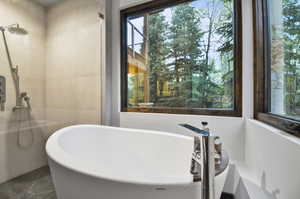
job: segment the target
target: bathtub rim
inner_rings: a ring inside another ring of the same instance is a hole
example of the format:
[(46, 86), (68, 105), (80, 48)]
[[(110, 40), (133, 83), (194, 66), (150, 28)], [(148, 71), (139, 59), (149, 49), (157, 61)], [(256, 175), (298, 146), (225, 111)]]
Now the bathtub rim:
[(177, 186), (188, 185), (193, 184), (193, 176), (191, 175), (187, 177), (178, 178), (174, 177), (169, 177), (170, 180), (160, 181), (162, 180), (152, 181), (145, 181), (133, 179), (127, 180), (121, 177), (114, 177), (108, 176), (104, 174), (100, 174), (97, 170), (95, 170), (92, 166), (86, 169), (81, 169), (87, 167), (79, 161), (75, 159), (69, 154), (62, 149), (58, 142), (59, 137), (63, 134), (75, 128), (81, 127), (85, 127), (87, 128), (91, 127), (95, 127), (103, 129), (118, 130), (123, 129), (138, 132), (142, 131), (144, 133), (148, 133), (160, 135), (176, 137), (185, 139), (189, 139), (193, 140), (193, 137), (189, 136), (170, 133), (166, 132), (141, 129), (122, 128), (99, 125), (74, 125), (72, 126), (66, 127), (59, 130), (50, 136), (46, 144), (46, 152), (49, 158), (53, 161), (62, 166), (79, 173), (93, 177), (116, 182), (143, 185), (152, 185), (174, 186), (179, 185)]

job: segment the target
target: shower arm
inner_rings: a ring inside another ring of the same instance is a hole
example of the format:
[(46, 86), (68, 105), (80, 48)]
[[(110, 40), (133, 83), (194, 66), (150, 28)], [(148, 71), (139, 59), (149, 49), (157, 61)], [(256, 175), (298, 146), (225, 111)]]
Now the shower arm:
[(13, 72), (15, 70), (17, 69), (13, 67), (13, 65), (10, 53), (8, 46), (6, 37), (5, 32), (5, 30), (2, 26), (0, 29), (2, 32), (3, 39), (4, 43), (7, 56), (10, 68)]
[(20, 97), (19, 77), (18, 70), (18, 66), (14, 67), (13, 64), (10, 53), (8, 46), (6, 37), (5, 33), (5, 29), (4, 27), (0, 27), (0, 31), (2, 32), (2, 35), (4, 43), (7, 56), (7, 57), (13, 80), (14, 80), (14, 84), (16, 92), (16, 105), (17, 107), (22, 106), (22, 99)]

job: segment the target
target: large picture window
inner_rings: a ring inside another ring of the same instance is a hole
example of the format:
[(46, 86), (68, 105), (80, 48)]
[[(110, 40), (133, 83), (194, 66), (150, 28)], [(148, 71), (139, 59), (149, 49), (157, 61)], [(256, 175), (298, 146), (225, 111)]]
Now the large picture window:
[(241, 116), (242, 111), (241, 52), (242, 48), (241, 31), (241, 10), (239, 0), (196, 0), (192, 1), (184, 0), (162, 0), (151, 2), (121, 11), (122, 23), (122, 40), (121, 45), (122, 59), (122, 111), (195, 114)]
[(255, 63), (255, 71), (256, 77), (255, 86), (256, 100), (255, 117), (260, 120), (286, 131), (294, 134), (300, 136), (300, 0), (254, 0), (255, 10), (255, 46), (256, 50)]

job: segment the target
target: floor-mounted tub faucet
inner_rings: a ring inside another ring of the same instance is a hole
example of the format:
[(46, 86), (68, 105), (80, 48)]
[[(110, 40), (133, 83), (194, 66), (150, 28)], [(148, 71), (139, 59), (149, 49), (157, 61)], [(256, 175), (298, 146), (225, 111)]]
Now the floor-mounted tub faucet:
[[(203, 130), (197, 128), (188, 124), (181, 124), (179, 125), (190, 130), (195, 133), (194, 140), (194, 150), (191, 167), (191, 172), (194, 177), (194, 181), (197, 182), (201, 181), (202, 190), (201, 197), (203, 199), (215, 199), (215, 188), (214, 181), (216, 173), (216, 163), (215, 159), (218, 152), (216, 154), (216, 149), (223, 151), (220, 148), (220, 144), (215, 145), (215, 141), (219, 137), (212, 135), (207, 127), (208, 123), (206, 122), (202, 122)], [(228, 156), (225, 164), (226, 164), (225, 169), (228, 164)], [(224, 165), (220, 166), (224, 172)], [(220, 162), (222, 162), (222, 154), (220, 157)]]

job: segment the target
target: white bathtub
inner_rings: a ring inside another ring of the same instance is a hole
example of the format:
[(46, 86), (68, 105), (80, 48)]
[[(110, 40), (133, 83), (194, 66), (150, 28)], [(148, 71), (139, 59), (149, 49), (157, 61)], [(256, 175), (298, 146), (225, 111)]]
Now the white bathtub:
[[(49, 163), (54, 183), (56, 188), (58, 199), (181, 199), (185, 198), (192, 199), (200, 199), (200, 183), (193, 183), (193, 179), (190, 173), (190, 167), (194, 141), (192, 137), (183, 136), (162, 132), (119, 128), (87, 125), (82, 125), (61, 129), (51, 136), (47, 143), (46, 148), (49, 159)], [(216, 199), (220, 198), (221, 193), (227, 173), (227, 170), (216, 178)]]

